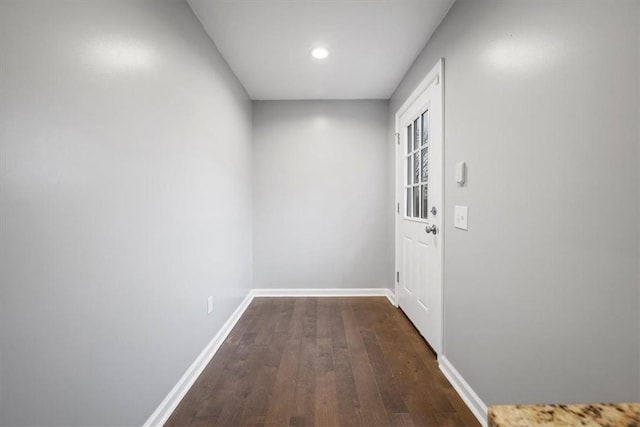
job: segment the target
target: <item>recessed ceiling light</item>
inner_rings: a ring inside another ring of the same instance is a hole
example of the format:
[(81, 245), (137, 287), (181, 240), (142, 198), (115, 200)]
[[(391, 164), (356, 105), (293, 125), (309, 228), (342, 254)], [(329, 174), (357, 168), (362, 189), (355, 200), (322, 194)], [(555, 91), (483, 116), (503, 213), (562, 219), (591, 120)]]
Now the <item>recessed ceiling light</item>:
[(311, 53), (314, 58), (319, 59), (324, 59), (328, 57), (329, 53), (327, 49), (322, 47), (318, 47), (313, 49)]

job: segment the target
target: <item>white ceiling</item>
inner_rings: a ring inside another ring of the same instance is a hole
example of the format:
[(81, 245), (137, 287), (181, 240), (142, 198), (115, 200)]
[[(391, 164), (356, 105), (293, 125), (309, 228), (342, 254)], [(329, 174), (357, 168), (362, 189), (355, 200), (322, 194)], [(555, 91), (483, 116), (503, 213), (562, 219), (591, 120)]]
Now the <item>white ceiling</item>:
[[(416, 57), (446, 14), (454, 0), (188, 0), (193, 10), (252, 99), (388, 99)], [(311, 49), (319, 45), (327, 47), (331, 53), (326, 60), (318, 60), (311, 57)]]

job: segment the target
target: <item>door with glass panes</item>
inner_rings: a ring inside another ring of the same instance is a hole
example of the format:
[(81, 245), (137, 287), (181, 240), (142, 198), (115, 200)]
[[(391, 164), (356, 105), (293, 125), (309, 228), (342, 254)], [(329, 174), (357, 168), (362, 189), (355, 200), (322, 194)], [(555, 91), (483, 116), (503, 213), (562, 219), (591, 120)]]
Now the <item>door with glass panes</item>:
[(437, 354), (441, 353), (442, 343), (442, 187), (443, 139), (442, 70), (440, 62), (396, 115), (396, 130), (398, 137), (396, 160), (398, 213), (396, 224), (396, 256), (397, 278), (396, 296), (399, 305)]

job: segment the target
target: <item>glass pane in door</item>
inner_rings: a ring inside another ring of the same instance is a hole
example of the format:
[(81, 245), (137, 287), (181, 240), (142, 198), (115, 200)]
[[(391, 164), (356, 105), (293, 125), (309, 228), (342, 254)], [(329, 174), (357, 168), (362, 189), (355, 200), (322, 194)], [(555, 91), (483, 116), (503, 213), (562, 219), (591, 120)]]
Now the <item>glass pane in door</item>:
[(421, 140), (420, 137), (420, 120), (419, 118), (414, 121), (413, 125), (414, 133), (414, 144), (413, 149), (418, 149)]
[(422, 185), (421, 188), (421, 213), (420, 217), (424, 219), (426, 219), (428, 214), (428, 186), (426, 185)]
[(412, 124), (410, 124), (407, 128), (407, 154), (412, 152), (413, 147), (413, 135)]
[(417, 186), (413, 187), (413, 217), (418, 218), (420, 213), (420, 201), (419, 188), (420, 187)]
[(424, 147), (421, 151), (422, 155), (421, 179), (422, 182), (427, 182), (428, 180), (428, 147)]
[(422, 115), (422, 145), (427, 145), (429, 138), (429, 110), (426, 110)]

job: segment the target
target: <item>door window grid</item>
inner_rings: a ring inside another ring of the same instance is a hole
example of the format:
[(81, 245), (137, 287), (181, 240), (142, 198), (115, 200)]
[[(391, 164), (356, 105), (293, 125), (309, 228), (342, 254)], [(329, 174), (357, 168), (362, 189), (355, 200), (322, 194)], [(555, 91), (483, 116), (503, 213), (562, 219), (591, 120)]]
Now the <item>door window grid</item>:
[(405, 205), (405, 215), (410, 218), (427, 219), (428, 213), (428, 181), (429, 159), (429, 111), (428, 109), (407, 126), (406, 155), (405, 153), (407, 171), (406, 175), (405, 192), (406, 196)]

